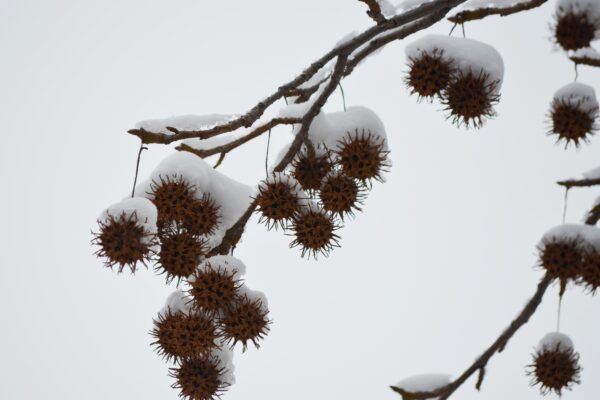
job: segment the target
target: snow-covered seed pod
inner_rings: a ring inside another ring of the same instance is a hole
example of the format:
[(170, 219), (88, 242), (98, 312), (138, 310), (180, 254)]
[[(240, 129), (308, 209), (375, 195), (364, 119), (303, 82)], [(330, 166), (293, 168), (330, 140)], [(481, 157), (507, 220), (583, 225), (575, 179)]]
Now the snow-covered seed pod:
[(364, 197), (364, 187), (358, 184), (356, 180), (349, 177), (339, 170), (326, 176), (322, 184), (319, 197), (324, 210), (329, 212), (333, 215), (337, 215), (342, 219), (348, 215), (352, 216), (355, 210), (361, 211), (360, 205)]
[(472, 126), (478, 128), (482, 126), (486, 119), (491, 118), (495, 116), (494, 106), (499, 102), (500, 97), (498, 89), (498, 82), (494, 80), (488, 73), (483, 70), (476, 72), (470, 70), (466, 72), (460, 70), (452, 79), (442, 94), (442, 102), (449, 113), (449, 116), (457, 126), (465, 125), (468, 128)]
[(109, 207), (98, 219), (99, 231), (93, 235), (92, 243), (100, 247), (94, 255), (105, 259), (105, 265), (110, 268), (117, 266), (118, 272), (122, 272), (125, 267), (129, 267), (130, 271), (134, 273), (139, 263), (147, 267), (147, 263), (151, 261), (157, 244), (156, 233), (156, 209), (149, 200), (141, 198), (130, 198)]
[(327, 153), (323, 152), (319, 154), (309, 151), (303, 151), (292, 163), (292, 174), (296, 180), (305, 191), (314, 191), (319, 189), (323, 179), (332, 168), (332, 164)]
[(172, 387), (180, 390), (180, 397), (186, 400), (213, 400), (220, 399), (222, 394), (227, 390), (230, 385), (226, 381), (225, 376), (227, 372), (221, 365), (220, 361), (217, 357), (211, 356), (209, 357), (183, 360), (177, 367), (170, 369), (170, 376), (176, 380)]
[(237, 277), (236, 271), (230, 271), (219, 267), (215, 268), (209, 264), (201, 269), (197, 269), (194, 273), (188, 280), (190, 287), (188, 293), (193, 299), (192, 307), (195, 309), (215, 314), (232, 306), (238, 296), (238, 290), (241, 284)]
[(449, 83), (453, 73), (452, 60), (444, 56), (444, 51), (435, 47), (432, 51), (422, 51), (416, 55), (409, 56), (408, 61), (409, 71), (405, 79), (405, 83), (410, 90), (411, 94), (417, 94), (420, 98), (433, 99), (434, 96), (439, 96)]
[(309, 255), (315, 257), (320, 253), (327, 256), (334, 247), (339, 247), (339, 237), (335, 232), (339, 227), (333, 216), (315, 205), (311, 203), (306, 209), (294, 216), (292, 224), (292, 229), (294, 233), (295, 239), (291, 242), (290, 247), (300, 246), (302, 256)]
[(554, 96), (551, 106), (550, 115), (551, 124), (550, 135), (557, 135), (557, 142), (563, 140), (566, 147), (572, 142), (577, 146), (583, 141), (587, 141), (589, 137), (595, 133), (598, 128), (596, 121), (598, 114), (598, 102), (596, 98), (595, 91), (592, 87), (581, 83), (570, 83), (557, 91)]
[(387, 171), (388, 165), (388, 156), (389, 152), (386, 148), (385, 141), (377, 135), (370, 132), (360, 132), (356, 131), (353, 133), (348, 133), (346, 137), (338, 143), (338, 148), (335, 152), (342, 170), (348, 177), (356, 179), (362, 182), (366, 182), (373, 179), (381, 181), (383, 173)]
[(597, 33), (600, 29), (600, 7), (597, 0), (559, 0), (556, 5), (554, 29), (554, 40), (560, 47), (567, 51), (589, 47), (591, 41), (597, 37)]
[(268, 317), (268, 310), (266, 306), (260, 298), (251, 298), (246, 295), (242, 295), (238, 300), (235, 305), (228, 309), (224, 310), (222, 317), (218, 320), (221, 326), (223, 337), (234, 347), (238, 342), (242, 344), (244, 351), (250, 341), (258, 348), (259, 342), (268, 334), (270, 321)]
[(188, 208), (183, 212), (181, 223), (184, 228), (189, 232), (196, 235), (212, 235), (218, 227), (221, 219), (220, 212), (220, 208), (208, 193), (204, 193), (201, 199), (195, 199), (190, 203)]
[(156, 340), (151, 344), (156, 346), (156, 351), (168, 361), (172, 361), (179, 362), (186, 359), (199, 357), (208, 355), (219, 346), (217, 341), (219, 335), (212, 319), (203, 313), (194, 313), (172, 312), (168, 312), (159, 314), (158, 319), (153, 320), (154, 326), (151, 334)]
[(208, 249), (206, 240), (186, 231), (181, 231), (160, 235), (161, 245), (155, 269), (157, 272), (166, 274), (167, 283), (171, 282), (175, 278), (179, 280), (186, 278), (194, 273), (197, 267), (201, 257), (207, 254)]
[(160, 176), (158, 180), (152, 181), (150, 185), (150, 191), (148, 194), (158, 210), (158, 224), (160, 228), (166, 227), (175, 221), (181, 221), (184, 215), (189, 208), (195, 197), (196, 188), (181, 176), (168, 176), (166, 177)]
[(553, 392), (560, 396), (563, 390), (571, 390), (573, 385), (580, 383), (579, 376), (581, 369), (579, 365), (579, 354), (574, 351), (572, 342), (566, 335), (555, 332), (549, 334), (544, 337), (533, 355), (533, 364), (528, 366), (528, 373), (531, 377), (531, 386), (540, 385), (540, 390), (544, 395)]
[(579, 279), (578, 283), (586, 287), (593, 295), (600, 286), (600, 253), (594, 248), (585, 252), (579, 273)]
[(301, 209), (301, 201), (303, 197), (300, 190), (299, 185), (295, 179), (282, 173), (278, 173), (259, 184), (258, 188), (257, 205), (258, 212), (261, 213), (261, 222), (265, 222), (269, 229), (280, 226), (285, 228), (286, 223)]

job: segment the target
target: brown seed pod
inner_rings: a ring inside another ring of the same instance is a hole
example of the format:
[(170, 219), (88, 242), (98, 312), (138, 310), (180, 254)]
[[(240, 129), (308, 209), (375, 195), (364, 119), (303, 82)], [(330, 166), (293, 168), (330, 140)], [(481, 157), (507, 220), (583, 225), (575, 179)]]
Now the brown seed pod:
[(220, 208), (209, 194), (205, 193), (201, 199), (193, 199), (185, 210), (181, 216), (181, 225), (189, 232), (195, 235), (212, 235), (217, 228), (221, 219), (220, 212)]
[(257, 208), (261, 215), (260, 221), (265, 222), (269, 229), (278, 225), (284, 228), (286, 224), (301, 208), (300, 203), (302, 196), (297, 182), (291, 177), (281, 174), (275, 174), (274, 176), (260, 183), (258, 188), (259, 192), (257, 199), (258, 203)]
[(594, 135), (598, 128), (595, 122), (597, 115), (597, 109), (586, 109), (582, 107), (583, 101), (573, 101), (566, 99), (559, 98), (553, 100), (550, 111), (551, 127), (549, 134), (553, 135), (557, 135), (557, 142), (563, 140), (566, 148), (572, 141), (576, 147), (580, 145), (580, 141), (587, 142), (590, 136)]
[(170, 376), (177, 380), (171, 387), (180, 390), (180, 397), (187, 400), (213, 400), (220, 399), (221, 395), (227, 390), (230, 385), (226, 383), (223, 377), (226, 372), (216, 357), (204, 357), (206, 358), (188, 359), (181, 362), (179, 366), (170, 369)]
[(436, 48), (431, 53), (426, 51), (421, 52), (418, 57), (409, 57), (409, 71), (405, 79), (405, 83), (410, 90), (411, 94), (417, 94), (420, 98), (433, 99), (434, 96), (439, 96), (449, 83), (453, 72), (452, 61), (443, 56), (444, 51)]
[(296, 238), (291, 242), (290, 247), (300, 246), (302, 258), (307, 254), (315, 257), (320, 253), (327, 256), (334, 247), (339, 247), (339, 237), (335, 232), (339, 227), (331, 214), (319, 209), (315, 206), (310, 206), (304, 211), (297, 214), (293, 220), (292, 229)]
[(158, 319), (154, 320), (154, 327), (150, 334), (157, 340), (151, 344), (156, 346), (158, 353), (168, 361), (173, 360), (177, 362), (191, 358), (196, 358), (207, 355), (218, 347), (217, 339), (219, 338), (217, 331), (212, 319), (202, 313), (167, 312), (159, 315)]
[(100, 228), (99, 233), (93, 233), (94, 237), (91, 242), (100, 247), (95, 253), (96, 256), (105, 259), (105, 265), (112, 269), (114, 266), (118, 266), (118, 273), (122, 272), (125, 267), (129, 267), (131, 272), (135, 273), (138, 262), (147, 267), (147, 262), (151, 261), (153, 254), (153, 248), (156, 243), (156, 237), (153, 233), (147, 232), (143, 225), (139, 222), (135, 212), (129, 215), (122, 213), (118, 218), (110, 214), (105, 221), (98, 220), (98, 224)]
[(327, 153), (315, 154), (315, 151), (304, 151), (292, 163), (292, 171), (294, 177), (303, 189), (309, 191), (314, 191), (319, 189), (323, 179), (332, 168), (332, 164)]
[(245, 351), (249, 342), (252, 342), (258, 349), (260, 341), (268, 334), (270, 321), (268, 318), (268, 310), (260, 299), (251, 299), (246, 295), (242, 295), (234, 306), (224, 311), (222, 318), (219, 321), (222, 326), (223, 337), (234, 347), (238, 342), (242, 344)]
[(189, 293), (193, 299), (193, 307), (200, 310), (211, 313), (217, 313), (220, 311), (225, 310), (232, 306), (238, 297), (238, 290), (240, 286), (240, 282), (236, 278), (236, 271), (228, 271), (222, 268), (215, 268), (209, 264), (200, 269), (196, 270), (193, 275), (188, 281), (190, 285)]
[(157, 272), (166, 274), (167, 283), (171, 282), (175, 278), (179, 279), (186, 278), (194, 273), (197, 267), (201, 257), (206, 255), (208, 250), (207, 243), (205, 240), (187, 231), (176, 231), (169, 234), (160, 235), (161, 247), (155, 269)]
[(592, 248), (584, 253), (583, 259), (579, 273), (579, 283), (583, 285), (589, 289), (592, 294), (595, 294), (596, 290), (600, 287), (600, 253), (596, 250)]
[(539, 262), (541, 267), (545, 269), (547, 274), (551, 277), (560, 281), (561, 287), (561, 296), (564, 291), (569, 280), (576, 280), (580, 271), (581, 272), (584, 253), (583, 242), (582, 238), (560, 239), (553, 238), (542, 245), (539, 250)]
[(196, 191), (195, 186), (191, 184), (181, 176), (169, 176), (165, 178), (161, 176), (158, 181), (153, 181), (150, 186), (151, 191), (148, 194), (158, 210), (158, 224), (159, 228), (165, 227), (175, 221), (177, 222), (182, 221), (186, 213), (195, 199), (194, 195)]
[(337, 215), (343, 220), (344, 216), (348, 215), (353, 216), (355, 210), (361, 211), (360, 205), (364, 196), (363, 187), (357, 183), (357, 181), (347, 176), (342, 171), (337, 171), (326, 176), (322, 184), (320, 192), (320, 198), (323, 209), (329, 212), (333, 215)]
[(470, 70), (468, 72), (458, 71), (442, 94), (442, 102), (449, 113), (448, 118), (452, 118), (454, 124), (460, 127), (463, 123), (467, 128), (473, 127), (478, 128), (482, 126), (487, 118), (491, 118), (496, 115), (493, 106), (499, 102), (500, 97), (497, 90), (499, 82), (492, 79), (488, 73), (481, 69), (478, 74)]
[(600, 27), (598, 21), (590, 21), (586, 12), (571, 10), (566, 11), (561, 7), (558, 14), (555, 16), (554, 39), (557, 44), (566, 51), (589, 47), (592, 41), (595, 37), (595, 33)]
[(579, 376), (581, 369), (578, 363), (579, 358), (579, 354), (574, 352), (572, 348), (562, 348), (559, 344), (552, 348), (545, 348), (541, 351), (537, 351), (533, 356), (534, 360), (532, 364), (528, 366), (528, 373), (531, 377), (531, 386), (540, 385), (540, 390), (542, 394), (547, 394), (553, 391), (561, 397), (563, 389), (571, 390), (572, 386), (580, 383)]
[(348, 177), (356, 179), (364, 183), (373, 179), (381, 181), (383, 172), (386, 172), (389, 166), (387, 157), (389, 153), (386, 149), (385, 144), (385, 140), (374, 134), (357, 131), (353, 134), (348, 133), (347, 137), (340, 141), (336, 154), (338, 158), (338, 162), (341, 166), (342, 170)]

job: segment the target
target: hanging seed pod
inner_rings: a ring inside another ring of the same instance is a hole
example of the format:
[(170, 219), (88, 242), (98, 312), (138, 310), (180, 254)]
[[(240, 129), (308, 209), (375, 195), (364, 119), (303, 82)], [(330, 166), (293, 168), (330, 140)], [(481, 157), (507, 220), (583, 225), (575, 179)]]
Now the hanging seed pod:
[(435, 95), (439, 96), (449, 83), (453, 73), (452, 60), (444, 56), (444, 51), (438, 48), (434, 48), (431, 52), (427, 51), (422, 51), (416, 56), (409, 56), (409, 71), (405, 79), (405, 83), (412, 94), (417, 94), (419, 98), (432, 99)]
[(442, 102), (449, 113), (448, 118), (452, 119), (454, 124), (458, 126), (465, 125), (467, 128), (472, 127), (478, 128), (482, 126), (486, 119), (494, 117), (496, 114), (493, 107), (499, 102), (500, 96), (498, 92), (499, 82), (493, 80), (488, 73), (482, 70), (475, 74), (470, 68), (468, 72), (460, 71), (454, 76), (449, 84), (442, 94)]
[(172, 361), (179, 362), (186, 359), (195, 358), (208, 355), (217, 348), (217, 340), (219, 336), (211, 318), (204, 314), (199, 313), (168, 312), (159, 314), (158, 319), (154, 320), (154, 327), (150, 334), (157, 340), (151, 344), (157, 347), (157, 352), (168, 361)]
[(220, 361), (215, 357), (204, 357), (206, 358), (188, 359), (181, 362), (179, 366), (170, 369), (170, 376), (177, 380), (171, 387), (180, 390), (180, 397), (187, 400), (213, 400), (220, 399), (222, 394), (227, 390), (230, 385), (225, 381), (224, 376), (226, 373), (225, 369), (220, 365)]
[(600, 287), (600, 253), (596, 249), (592, 248), (585, 252), (579, 273), (579, 279), (578, 283), (588, 288), (591, 293), (595, 294), (596, 290)]
[(186, 278), (194, 273), (201, 258), (207, 254), (208, 248), (206, 240), (202, 239), (188, 231), (180, 231), (162, 235), (160, 236), (161, 242), (161, 247), (155, 269), (157, 272), (166, 274), (167, 284), (177, 277), (178, 280)]
[(560, 281), (561, 287), (561, 296), (564, 291), (569, 280), (573, 281), (577, 279), (579, 271), (581, 271), (583, 258), (583, 241), (579, 238), (560, 238), (550, 240), (540, 247), (539, 263), (541, 267), (545, 269), (547, 274), (551, 277)]
[(598, 7), (590, 2), (589, 7), (582, 7), (577, 4), (562, 4), (559, 2), (556, 10), (554, 28), (554, 40), (560, 47), (566, 51), (575, 50), (588, 47), (590, 46), (591, 41), (595, 39), (596, 33), (600, 28), (597, 11), (592, 9), (593, 6)]
[(580, 383), (579, 376), (581, 369), (579, 365), (579, 354), (574, 352), (571, 340), (565, 335), (558, 333), (552, 333), (545, 336), (533, 356), (533, 364), (528, 366), (528, 373), (531, 377), (531, 386), (540, 385), (540, 390), (542, 394), (547, 394), (553, 392), (560, 396), (563, 390), (571, 390), (573, 385)]
[(230, 271), (220, 268), (214, 268), (209, 263), (201, 269), (197, 269), (188, 281), (190, 285), (189, 293), (193, 299), (193, 308), (213, 314), (231, 307), (234, 303), (238, 295), (238, 290), (241, 283), (237, 280), (235, 271)]
[(266, 306), (260, 298), (252, 298), (245, 294), (238, 299), (234, 306), (224, 311), (222, 318), (219, 321), (222, 326), (223, 337), (234, 347), (238, 342), (242, 344), (244, 350), (246, 350), (248, 343), (251, 342), (258, 348), (259, 342), (268, 334), (270, 321), (268, 317), (268, 310)]
[(194, 199), (184, 211), (181, 217), (181, 224), (187, 231), (195, 235), (212, 235), (218, 227), (221, 219), (220, 212), (220, 208), (209, 194), (205, 193), (201, 199)]
[(361, 211), (360, 205), (364, 197), (363, 187), (358, 184), (357, 181), (345, 175), (344, 173), (337, 171), (326, 176), (321, 187), (320, 194), (320, 198), (323, 209), (329, 212), (333, 215), (337, 215), (343, 220), (344, 216), (354, 216), (354, 210)]
[(320, 253), (327, 256), (334, 247), (339, 247), (339, 237), (335, 232), (339, 227), (336, 223), (335, 219), (329, 214), (315, 205), (311, 203), (306, 209), (296, 215), (293, 220), (292, 228), (295, 238), (290, 245), (290, 247), (300, 246), (302, 258), (307, 254), (315, 257)]
[(284, 228), (286, 224), (301, 208), (300, 202), (303, 197), (300, 191), (299, 186), (295, 179), (278, 172), (268, 179), (260, 183), (258, 187), (259, 193), (257, 197), (258, 205), (258, 210), (261, 214), (260, 222), (265, 222), (269, 229), (278, 225)]
[(322, 151), (318, 154), (314, 151), (303, 151), (292, 163), (292, 172), (294, 177), (303, 189), (307, 191), (316, 191), (321, 187), (321, 183), (323, 179), (332, 168), (332, 164), (327, 153)]
[(587, 85), (579, 83), (571, 83), (557, 91), (551, 104), (550, 116), (551, 124), (551, 128), (549, 134), (557, 136), (557, 142), (563, 140), (566, 148), (572, 141), (576, 147), (582, 142), (586, 142), (598, 129), (596, 122), (598, 115), (598, 102), (593, 88)]
[(354, 135), (349, 132), (343, 140), (339, 142), (336, 154), (343, 171), (348, 177), (356, 179), (362, 182), (366, 182), (374, 179), (381, 181), (383, 172), (387, 172), (389, 151), (386, 150), (385, 141), (375, 134), (355, 131)]
[(164, 228), (173, 222), (177, 222), (182, 221), (186, 213), (190, 208), (191, 204), (195, 201), (195, 197), (196, 188), (182, 177), (174, 175), (175, 176), (159, 177), (158, 181), (152, 181), (149, 194), (158, 211), (158, 222), (159, 228)]

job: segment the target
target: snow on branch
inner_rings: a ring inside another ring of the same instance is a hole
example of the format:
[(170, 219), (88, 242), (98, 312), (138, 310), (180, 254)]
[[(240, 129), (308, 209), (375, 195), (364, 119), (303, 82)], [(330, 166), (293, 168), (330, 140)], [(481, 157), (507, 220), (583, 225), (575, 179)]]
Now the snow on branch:
[(369, 10), (367, 11), (367, 15), (372, 18), (375, 22), (380, 23), (382, 23), (386, 21), (386, 19), (383, 14), (382, 11), (381, 6), (378, 0), (359, 0), (359, 1), (364, 3), (368, 6)]
[(460, 11), (448, 18), (449, 21), (460, 24), (470, 21), (482, 19), (491, 15), (505, 16), (539, 7), (548, 1), (546, 0), (471, 0), (462, 6)]

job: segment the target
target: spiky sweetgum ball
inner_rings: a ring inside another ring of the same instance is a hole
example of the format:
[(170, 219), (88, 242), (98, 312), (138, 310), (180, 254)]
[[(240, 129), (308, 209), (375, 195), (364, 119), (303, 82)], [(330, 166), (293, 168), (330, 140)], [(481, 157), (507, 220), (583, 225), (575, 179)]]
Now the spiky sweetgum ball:
[(361, 210), (359, 206), (362, 196), (361, 188), (355, 180), (341, 172), (337, 172), (327, 176), (324, 180), (320, 192), (320, 199), (324, 210), (329, 212), (342, 218), (346, 215), (353, 215), (354, 210)]
[(293, 176), (304, 190), (317, 190), (320, 188), (322, 180), (332, 168), (332, 164), (327, 154), (317, 154), (308, 151), (302, 153), (293, 161), (292, 166)]
[(264, 181), (259, 186), (259, 193), (257, 199), (257, 206), (258, 210), (261, 214), (261, 220), (265, 221), (269, 228), (279, 225), (283, 226), (290, 219), (300, 210), (300, 197), (298, 189), (298, 184), (293, 180), (286, 177), (281, 177), (276, 179)]
[(579, 283), (583, 284), (589, 289), (591, 293), (595, 293), (600, 286), (600, 253), (594, 249), (585, 252), (579, 273)]
[(472, 126), (477, 128), (482, 126), (486, 119), (490, 118), (496, 115), (493, 106), (499, 102), (499, 95), (497, 92), (498, 82), (492, 79), (488, 73), (482, 70), (478, 74), (470, 70), (468, 72), (460, 71), (454, 76), (449, 84), (442, 94), (442, 102), (449, 113), (449, 116), (457, 126), (465, 125), (468, 128)]
[(552, 102), (550, 114), (552, 126), (550, 134), (557, 135), (558, 140), (564, 140), (567, 147), (572, 141), (577, 147), (581, 141), (586, 141), (590, 136), (594, 134), (596, 129), (595, 124), (596, 113), (592, 110), (587, 110), (583, 109), (575, 102), (556, 99)]
[(206, 255), (208, 249), (206, 241), (193, 234), (188, 231), (172, 232), (174, 233), (160, 235), (161, 245), (156, 266), (156, 271), (160, 273), (166, 273), (167, 283), (176, 278), (179, 279), (186, 278), (194, 273), (197, 267), (201, 257)]
[(232, 307), (225, 311), (220, 321), (224, 338), (230, 342), (233, 348), (239, 341), (243, 346), (244, 351), (250, 341), (258, 348), (259, 342), (268, 334), (270, 321), (268, 317), (268, 309), (265, 307), (260, 299), (251, 299), (246, 296), (242, 296), (238, 302)]
[(416, 93), (419, 97), (432, 99), (435, 95), (440, 95), (449, 83), (453, 72), (452, 66), (452, 62), (443, 56), (443, 50), (435, 49), (430, 53), (425, 51), (420, 53), (419, 57), (413, 57), (409, 58), (409, 71), (405, 79), (405, 83), (409, 87), (411, 94)]
[(293, 247), (299, 246), (303, 257), (306, 254), (316, 256), (320, 253), (327, 256), (334, 247), (339, 247), (338, 241), (339, 236), (334, 233), (338, 228), (334, 219), (330, 214), (316, 210), (310, 209), (301, 213), (294, 217), (292, 227), (295, 237), (290, 246)]
[(146, 231), (143, 225), (139, 222), (135, 213), (128, 215), (124, 213), (117, 217), (110, 215), (103, 221), (98, 221), (100, 229), (98, 233), (94, 233), (93, 243), (100, 247), (95, 253), (97, 256), (105, 259), (105, 265), (111, 268), (117, 266), (119, 272), (122, 272), (125, 267), (129, 267), (130, 271), (134, 273), (139, 262), (145, 266), (151, 260), (153, 253), (152, 249), (156, 242), (155, 235)]
[(205, 358), (189, 359), (185, 360), (177, 367), (170, 369), (170, 375), (177, 380), (171, 387), (180, 390), (180, 397), (189, 400), (211, 400), (220, 399), (220, 397), (229, 386), (223, 379), (225, 371), (220, 365), (219, 360), (215, 357), (203, 357)]
[(164, 177), (160, 176), (158, 181), (153, 181), (150, 186), (150, 195), (158, 211), (158, 218), (159, 226), (165, 226), (174, 221), (181, 221), (195, 199), (194, 195), (196, 191), (196, 187), (180, 176), (172, 176)]
[(556, 43), (566, 51), (589, 47), (592, 40), (594, 40), (596, 31), (599, 27), (597, 23), (590, 21), (585, 13), (573, 12), (574, 11), (565, 12), (561, 12), (556, 18), (554, 37)]
[(194, 308), (213, 313), (225, 310), (232, 306), (238, 296), (238, 290), (240, 286), (240, 282), (236, 278), (236, 272), (214, 267), (208, 264), (205, 268), (196, 271), (189, 281), (190, 286), (189, 293), (194, 300), (193, 304)]
[(336, 153), (343, 171), (348, 177), (356, 179), (363, 182), (374, 179), (378, 180), (382, 180), (382, 174), (388, 166), (387, 161), (388, 152), (385, 148), (385, 141), (377, 136), (370, 133), (356, 133), (350, 134), (339, 144), (339, 148)]
[(181, 223), (184, 228), (195, 235), (211, 235), (217, 229), (221, 219), (220, 212), (220, 208), (209, 194), (205, 193), (201, 199), (193, 199), (188, 206), (183, 212), (181, 216)]
[(168, 312), (159, 315), (158, 319), (154, 321), (154, 327), (151, 334), (156, 340), (153, 345), (157, 346), (157, 352), (168, 360), (180, 361), (191, 358), (195, 358), (206, 355), (217, 348), (217, 341), (219, 335), (213, 321), (213, 319), (202, 313), (196, 313)]
[(562, 287), (561, 292), (564, 291), (564, 288), (569, 280), (576, 280), (582, 267), (583, 258), (582, 239), (572, 238), (574, 239), (554, 239), (549, 241), (542, 246), (540, 250), (540, 266), (544, 268), (549, 276), (560, 281)]
[(534, 354), (533, 364), (529, 366), (529, 370), (528, 374), (532, 376), (531, 385), (540, 385), (540, 391), (544, 394), (554, 392), (560, 396), (565, 389), (570, 390), (574, 384), (579, 384), (579, 374), (581, 370), (578, 361), (580, 356), (571, 349), (561, 349), (559, 345), (552, 349), (546, 348)]

